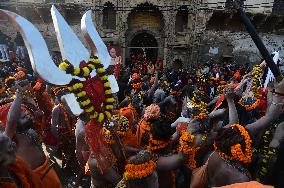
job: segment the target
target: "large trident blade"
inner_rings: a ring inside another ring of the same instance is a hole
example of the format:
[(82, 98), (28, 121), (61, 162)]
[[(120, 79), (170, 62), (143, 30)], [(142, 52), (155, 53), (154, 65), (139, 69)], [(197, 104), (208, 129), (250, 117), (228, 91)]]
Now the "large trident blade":
[(66, 102), (72, 112), (75, 116), (79, 116), (83, 111), (80, 107), (79, 103), (76, 100), (76, 98), (74, 94), (72, 92), (71, 94), (67, 94), (61, 97), (64, 99), (65, 99)]
[(49, 53), (46, 43), (43, 38), (41, 34), (33, 24), (24, 18), (16, 14), (16, 13), (5, 10), (0, 9), (0, 16), (3, 17), (8, 18), (9, 22), (11, 22), (16, 29), (20, 31), (25, 43), (29, 55), (33, 70), (35, 72), (44, 80), (49, 83), (56, 85), (66, 85), (72, 80), (71, 76), (66, 74), (62, 71), (58, 69), (58, 68), (54, 63)]
[[(83, 16), (81, 20), (81, 27), (82, 33), (85, 39), (91, 50), (93, 50), (94, 55), (97, 55), (100, 60), (103, 64), (105, 69), (109, 66), (111, 59), (107, 48), (105, 44), (101, 38), (94, 25), (92, 19), (92, 14), (91, 10), (88, 10)], [(116, 93), (120, 90), (119, 89), (117, 82), (114, 76), (110, 75), (108, 80), (109, 80), (111, 89), (112, 88), (112, 93)]]
[(61, 53), (63, 59), (67, 59), (73, 66), (78, 67), (81, 61), (84, 60), (87, 62), (90, 56), (89, 52), (88, 51), (77, 36), (72, 29), (68, 24), (63, 17), (58, 11), (54, 5), (52, 5), (51, 12), (52, 17), (57, 37), (57, 38)]
[(94, 25), (92, 19), (92, 14), (91, 10), (88, 10), (83, 16), (81, 20), (81, 27), (82, 33), (85, 39), (91, 50), (93, 50), (95, 56), (96, 55), (97, 55), (103, 64), (105, 69), (106, 68), (109, 66), (111, 59), (107, 48), (105, 44), (101, 38)]

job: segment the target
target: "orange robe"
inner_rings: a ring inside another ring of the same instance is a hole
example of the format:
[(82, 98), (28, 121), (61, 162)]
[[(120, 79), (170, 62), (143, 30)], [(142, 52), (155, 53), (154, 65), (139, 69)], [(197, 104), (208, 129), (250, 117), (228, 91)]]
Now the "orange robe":
[[(33, 170), (34, 173), (38, 174), (39, 177), (42, 178), (43, 185), (46, 187), (58, 188), (62, 188), (62, 186), (58, 176), (53, 168), (50, 169), (49, 168), (51, 164), (49, 159), (47, 156), (44, 164), (43, 164), (39, 167)], [(47, 175), (46, 173), (47, 171)], [(49, 172), (48, 170), (49, 169)]]
[(130, 105), (128, 107), (122, 108), (119, 110), (119, 114), (122, 116), (126, 117), (127, 118), (129, 122), (129, 126), (132, 131), (134, 131), (135, 130), (134, 125), (135, 119), (139, 117), (137, 117), (138, 115), (135, 109), (135, 108)]
[[(19, 158), (17, 158), (15, 162), (9, 166), (9, 171), (13, 172), (17, 177), (20, 181), (23, 187), (24, 188), (42, 188), (44, 187), (42, 182), (39, 176), (31, 170), (25, 162)], [(0, 188), (17, 188), (16, 184), (12, 182), (8, 182), (1, 185), (0, 184)]]
[(139, 144), (137, 143), (137, 139), (136, 135), (131, 132), (131, 130), (130, 130), (128, 131), (127, 131), (125, 136), (122, 137), (121, 141), (123, 145), (125, 145), (135, 148), (140, 148)]
[(142, 139), (144, 134), (149, 133), (150, 133), (150, 124), (144, 119), (146, 118), (142, 118), (138, 124), (136, 135), (137, 141), (139, 145), (141, 145)]

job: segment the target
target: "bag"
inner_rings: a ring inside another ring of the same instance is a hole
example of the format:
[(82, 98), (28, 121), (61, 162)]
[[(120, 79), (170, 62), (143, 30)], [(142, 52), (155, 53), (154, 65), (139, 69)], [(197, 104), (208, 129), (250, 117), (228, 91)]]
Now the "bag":
[(211, 157), (215, 152), (215, 151), (211, 153), (206, 162), (203, 166), (200, 167), (193, 170), (192, 173), (191, 179), (190, 188), (207, 188), (208, 186), (208, 163)]
[(190, 188), (206, 188), (208, 183), (208, 160), (204, 165), (200, 167), (193, 170), (192, 173), (190, 185)]

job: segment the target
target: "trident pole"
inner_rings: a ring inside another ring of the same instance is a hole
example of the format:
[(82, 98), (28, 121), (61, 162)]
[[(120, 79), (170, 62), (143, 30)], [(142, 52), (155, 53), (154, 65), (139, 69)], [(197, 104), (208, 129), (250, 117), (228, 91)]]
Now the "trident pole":
[(282, 77), (282, 76), (279, 69), (275, 63), (274, 62), (270, 54), (260, 38), (256, 30), (256, 29), (249, 18), (247, 16), (239, 2), (241, 1), (236, 0), (235, 3), (237, 9), (241, 17), (242, 21), (251, 37), (258, 49), (262, 56), (266, 62), (267, 65), (271, 70), (274, 76), (278, 82), (281, 81)]

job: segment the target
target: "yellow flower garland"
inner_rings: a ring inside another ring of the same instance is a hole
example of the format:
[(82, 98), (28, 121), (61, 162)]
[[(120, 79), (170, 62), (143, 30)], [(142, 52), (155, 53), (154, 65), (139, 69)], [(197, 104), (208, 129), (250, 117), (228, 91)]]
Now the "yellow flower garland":
[(261, 69), (260, 65), (256, 65), (253, 69), (254, 74), (253, 81), (252, 91), (253, 91), (255, 97), (258, 98), (258, 83), (260, 82), (260, 78), (262, 73), (262, 67)]
[[(81, 108), (85, 110), (89, 115), (91, 120), (92, 119), (97, 119), (98, 122), (102, 122), (106, 119), (110, 119), (111, 117), (111, 113), (113, 109), (114, 99), (113, 97), (107, 97), (104, 102), (104, 106), (102, 112), (100, 113), (96, 111), (95, 112), (95, 108), (92, 104), (91, 101), (88, 97), (86, 91), (84, 91), (83, 84), (80, 80), (73, 79), (70, 83), (68, 87), (68, 90), (74, 93), (77, 98), (77, 100), (79, 103)], [(59, 66), (60, 69), (66, 71), (67, 74), (69, 74), (80, 77), (85, 77), (87, 80), (90, 76), (90, 74), (95, 68), (97, 75), (103, 83), (105, 91), (105, 95), (111, 95), (112, 91), (110, 87), (110, 83), (106, 80), (108, 80), (108, 76), (106, 73), (106, 71), (100, 61), (97, 57), (91, 57), (88, 62), (86, 66), (82, 68), (76, 67), (74, 68), (72, 64), (71, 64), (66, 60), (63, 61)]]
[(207, 118), (208, 116), (207, 105), (208, 107), (207, 103), (206, 103), (202, 101), (199, 102), (201, 103), (197, 103), (195, 97), (193, 97), (191, 101), (191, 105), (199, 110), (199, 114), (197, 115), (192, 115), (193, 120), (194, 119), (197, 119), (202, 120)]

